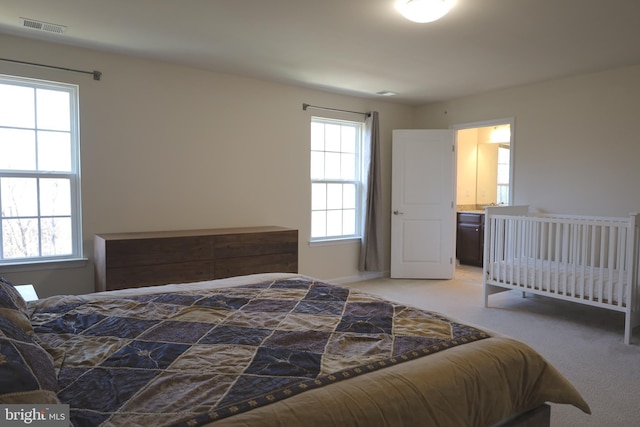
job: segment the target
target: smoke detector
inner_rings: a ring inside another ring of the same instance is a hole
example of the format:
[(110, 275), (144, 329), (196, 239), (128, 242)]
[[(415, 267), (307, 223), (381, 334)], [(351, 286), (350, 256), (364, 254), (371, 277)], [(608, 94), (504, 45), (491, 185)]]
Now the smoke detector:
[(21, 16), (20, 21), (21, 26), (27, 28), (35, 30), (59, 34), (63, 34), (66, 30), (66, 26), (45, 22), (27, 18), (22, 18)]

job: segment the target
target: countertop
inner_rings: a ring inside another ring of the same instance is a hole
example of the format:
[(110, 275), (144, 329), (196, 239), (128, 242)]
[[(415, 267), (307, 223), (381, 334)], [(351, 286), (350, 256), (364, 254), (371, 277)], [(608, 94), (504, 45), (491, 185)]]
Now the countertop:
[(483, 210), (459, 210), (456, 212), (460, 213), (464, 213), (479, 214), (485, 214), (485, 211)]

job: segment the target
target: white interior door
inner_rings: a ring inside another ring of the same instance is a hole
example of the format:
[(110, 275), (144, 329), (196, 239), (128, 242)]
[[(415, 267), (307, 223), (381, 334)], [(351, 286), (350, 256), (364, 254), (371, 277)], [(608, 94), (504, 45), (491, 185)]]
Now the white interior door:
[(391, 278), (452, 279), (455, 269), (454, 151), (454, 130), (393, 130), (392, 155)]

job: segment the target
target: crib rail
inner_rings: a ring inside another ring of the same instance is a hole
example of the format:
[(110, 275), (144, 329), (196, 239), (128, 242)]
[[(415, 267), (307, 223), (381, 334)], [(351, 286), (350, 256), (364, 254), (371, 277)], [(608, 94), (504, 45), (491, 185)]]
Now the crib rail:
[(632, 255), (634, 251), (634, 233), (629, 233), (630, 218), (579, 217), (568, 215), (528, 215), (524, 216), (502, 215), (489, 215), (486, 221), (486, 258), (487, 274), (491, 281), (516, 286), (526, 291), (550, 293), (566, 298), (575, 298), (598, 305), (605, 304), (623, 308), (631, 302), (629, 293), (634, 267)]

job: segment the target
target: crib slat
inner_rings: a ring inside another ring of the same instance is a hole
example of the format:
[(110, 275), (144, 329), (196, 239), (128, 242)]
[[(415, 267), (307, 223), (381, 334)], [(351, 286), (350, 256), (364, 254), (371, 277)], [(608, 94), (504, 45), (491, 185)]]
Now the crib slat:
[(580, 224), (578, 227), (579, 232), (578, 241), (579, 250), (579, 254), (577, 254), (578, 259), (577, 262), (579, 266), (579, 274), (578, 281), (577, 285), (578, 289), (576, 292), (577, 297), (585, 298), (585, 288), (586, 284), (585, 280), (586, 268), (586, 253), (587, 245), (586, 240), (588, 232), (588, 224)]
[[(550, 260), (551, 255), (550, 250), (552, 247), (552, 224), (546, 221), (545, 232), (547, 241), (546, 246), (546, 252), (544, 255), (546, 260)], [(546, 291), (551, 291), (551, 267), (552, 263), (550, 261), (546, 261), (544, 272), (545, 280), (544, 286)]]
[(527, 230), (525, 250), (526, 263), (527, 279), (527, 288), (532, 287), (535, 279), (535, 260), (533, 250), (534, 252), (535, 240), (535, 221), (526, 222), (527, 226)]
[(601, 232), (600, 257), (599, 267), (598, 290), (598, 301), (602, 302), (604, 298), (604, 293), (605, 281), (604, 277), (605, 269), (604, 271), (606, 253), (606, 249), (607, 237), (609, 229), (604, 224), (601, 228)]
[(527, 255), (526, 262), (527, 260), (527, 274), (531, 279), (531, 284), (528, 286), (531, 288), (535, 288), (538, 282), (538, 274), (537, 276), (538, 268), (538, 221), (531, 221), (529, 224), (529, 242), (531, 242), (531, 246)]
[(582, 267), (581, 263), (582, 247), (583, 224), (575, 224), (574, 249), (574, 256), (572, 264), (574, 267), (574, 278), (573, 297), (580, 297), (581, 293), (581, 280)]
[(579, 237), (578, 234), (579, 225), (574, 223), (571, 226), (571, 253), (570, 258), (571, 280), (570, 287), (569, 296), (575, 297), (576, 295), (575, 291), (577, 282), (577, 257)]
[(571, 224), (567, 224), (567, 233), (568, 237), (566, 241), (567, 241), (567, 257), (564, 261), (565, 275), (567, 283), (567, 287), (564, 289), (565, 295), (569, 296), (573, 296), (573, 278), (576, 276), (572, 273), (575, 266), (576, 265), (572, 265), (573, 257), (573, 253), (575, 233), (574, 232), (575, 224), (569, 223)]
[(559, 292), (560, 280), (560, 271), (558, 271), (562, 254), (562, 248), (560, 245), (562, 233), (562, 225), (555, 222), (554, 227), (555, 239), (555, 247), (553, 256), (555, 261), (553, 265), (553, 269), (555, 273), (553, 282), (553, 286), (556, 296)]
[(607, 250), (607, 258), (606, 263), (607, 271), (606, 278), (607, 284), (606, 289), (606, 293), (605, 297), (607, 301), (612, 302), (612, 275), (613, 269), (611, 263), (613, 258), (611, 256), (615, 246), (615, 229), (611, 226), (609, 226), (610, 232), (609, 231)]
[(581, 297), (585, 299), (585, 295), (590, 301), (592, 298), (592, 294), (590, 290), (589, 271), (589, 258), (590, 236), (592, 232), (593, 225), (585, 224), (582, 244), (582, 253), (583, 253), (581, 261), (583, 265), (582, 266), (582, 282)]
[(505, 223), (505, 219), (497, 219), (496, 227), (495, 232), (496, 234), (495, 238), (500, 241), (496, 246), (500, 249), (494, 254), (496, 258), (495, 259), (497, 271), (497, 275), (502, 282), (507, 278), (502, 274), (503, 268), (501, 263), (505, 260), (508, 255), (507, 250), (508, 252), (508, 237), (505, 237), (504, 231)]
[[(505, 250), (504, 245), (508, 243), (504, 237), (504, 221), (496, 220), (495, 232), (498, 236), (494, 238), (498, 241), (497, 248), (498, 253), (494, 253), (494, 256), (498, 257), (497, 260), (500, 261), (501, 259), (498, 254), (503, 254)], [(500, 281), (504, 281), (504, 273), (502, 273), (502, 268), (499, 263), (496, 267), (498, 280)]]
[(525, 275), (524, 280), (521, 275), (522, 273), (522, 259), (519, 253), (522, 251), (521, 247), (524, 243), (524, 239), (522, 239), (525, 223), (519, 221), (513, 223), (515, 230), (515, 235), (516, 239), (512, 248), (513, 252), (513, 259), (516, 267), (514, 272), (518, 279), (510, 282), (514, 284), (518, 284), (521, 286), (527, 286), (527, 279)]
[[(504, 245), (507, 244), (501, 229), (503, 226), (504, 222), (503, 220), (495, 219), (493, 231), (494, 245), (495, 243), (496, 250), (491, 252), (494, 257), (495, 257), (494, 262), (499, 262), (504, 258), (501, 258), (499, 254), (504, 254)], [(501, 274), (502, 270), (501, 264), (495, 264), (495, 274), (498, 281), (504, 281), (504, 276), (505, 275)]]
[(618, 286), (614, 288), (612, 285), (612, 293), (615, 289), (617, 291), (615, 296), (614, 301), (617, 301), (617, 306), (622, 306), (623, 304), (622, 290), (624, 286), (624, 275), (626, 268), (625, 262), (626, 256), (626, 243), (625, 239), (627, 230), (620, 226), (617, 227), (618, 233), (618, 251), (616, 255), (616, 263), (617, 275), (616, 282)]
[[(495, 240), (495, 235), (496, 219), (491, 217), (485, 219), (485, 227), (488, 226), (488, 238), (485, 242), (485, 251), (487, 255), (486, 259), (484, 260), (484, 264), (488, 270), (488, 277), (491, 278), (495, 277), (495, 257), (494, 253), (496, 249), (497, 243)], [(487, 274), (485, 271), (485, 275)]]
[(595, 256), (596, 252), (594, 248), (598, 247), (597, 246), (597, 239), (599, 231), (602, 228), (599, 226), (593, 226), (591, 229), (591, 239), (589, 247), (589, 292), (590, 300), (596, 300), (595, 289), (596, 280), (594, 272), (595, 272)]
[(539, 289), (543, 289), (543, 282), (544, 278), (543, 273), (543, 262), (544, 258), (543, 251), (543, 242), (544, 244), (543, 233), (544, 223), (538, 221), (534, 224), (536, 224), (536, 239), (535, 237), (536, 247), (534, 257), (536, 261), (535, 272), (538, 274), (534, 280), (534, 286)]

